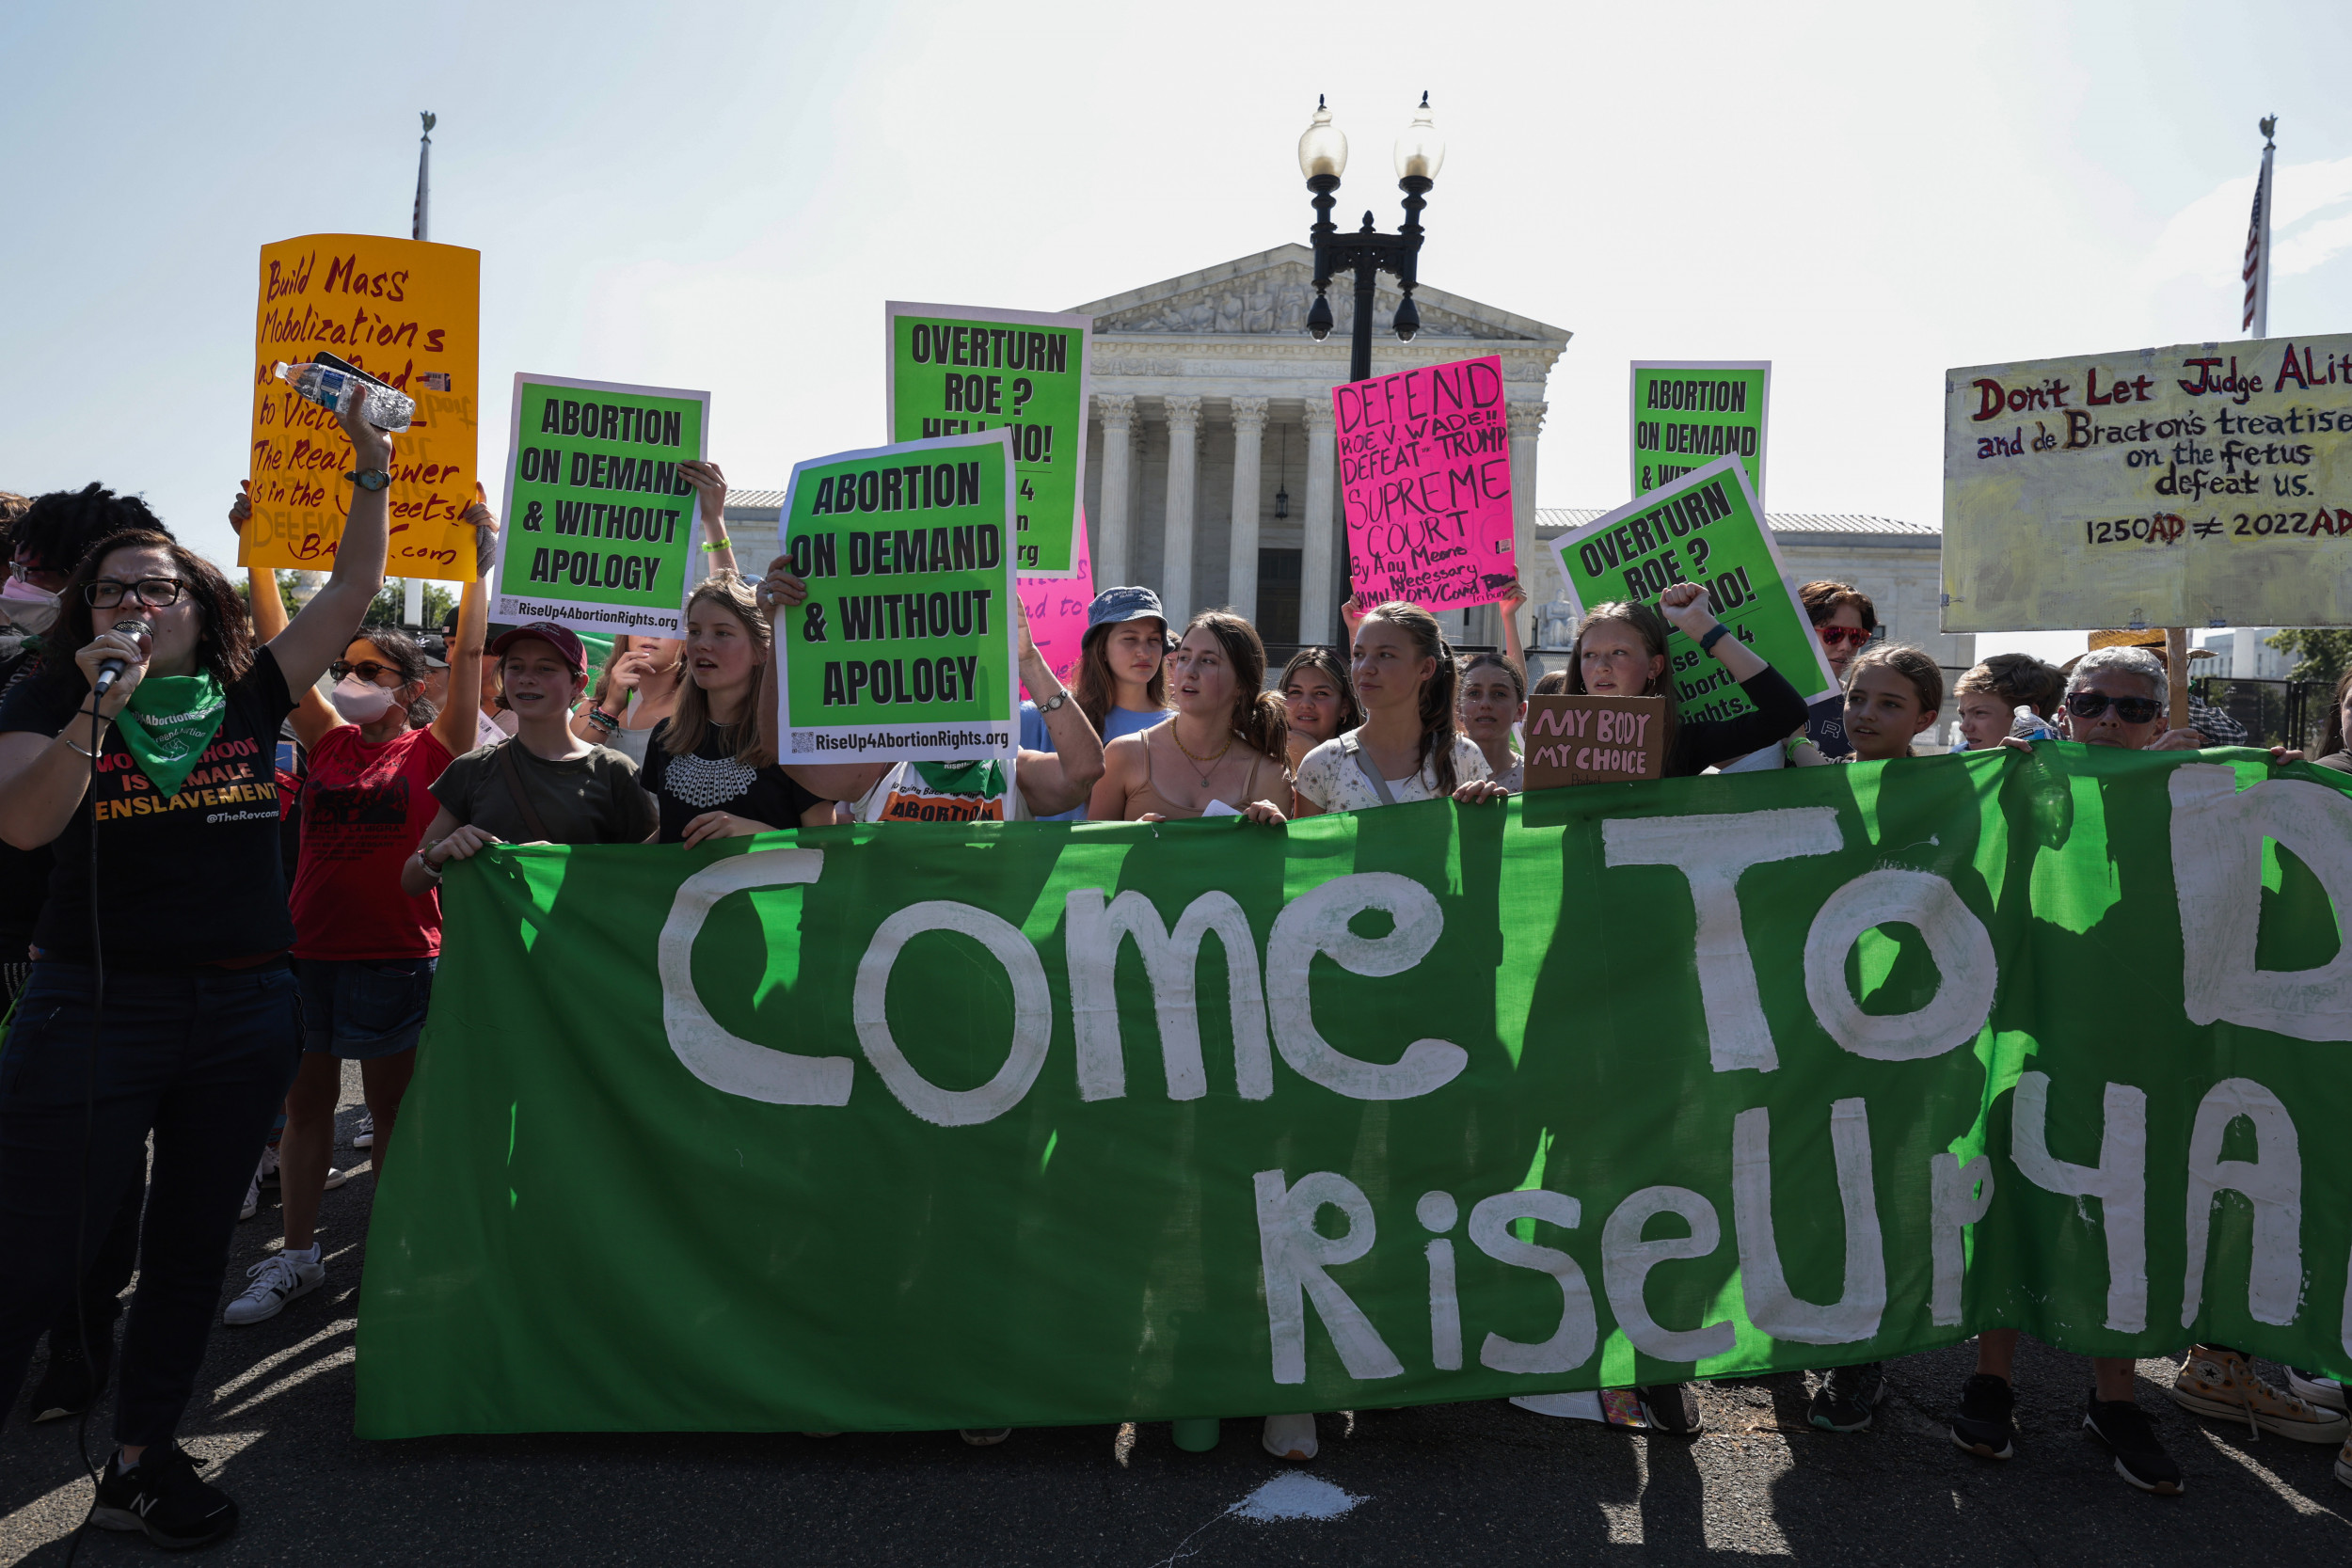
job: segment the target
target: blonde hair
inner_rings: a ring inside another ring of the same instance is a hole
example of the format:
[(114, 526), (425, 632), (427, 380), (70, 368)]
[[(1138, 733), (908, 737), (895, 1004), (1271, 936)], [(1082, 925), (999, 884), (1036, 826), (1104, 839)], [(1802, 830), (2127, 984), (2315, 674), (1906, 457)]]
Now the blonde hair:
[[(761, 741), (758, 719), (770, 698), (769, 684), (772, 659), (772, 629), (767, 616), (759, 610), (752, 585), (734, 572), (716, 572), (690, 595), (683, 619), (691, 617), (696, 606), (707, 603), (734, 617), (743, 627), (756, 650), (743, 712), (732, 727), (738, 729), (732, 760), (743, 765), (760, 768), (773, 764), (776, 758)], [(676, 705), (665, 729), (664, 748), (672, 757), (695, 752), (704, 741), (706, 730), (713, 725), (705, 693), (688, 673), (683, 672)]]

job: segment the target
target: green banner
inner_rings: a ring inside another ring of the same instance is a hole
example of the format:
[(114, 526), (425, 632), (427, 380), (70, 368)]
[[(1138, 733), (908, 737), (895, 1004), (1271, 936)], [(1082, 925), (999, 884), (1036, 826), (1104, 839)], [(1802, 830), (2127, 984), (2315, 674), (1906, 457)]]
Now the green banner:
[(1631, 364), (1631, 448), (1632, 493), (1637, 499), (1723, 456), (1740, 456), (1760, 507), (1766, 487), (1764, 468), (1771, 362), (1637, 361)]
[(1074, 531), (1080, 526), (1086, 475), (1088, 392), (1087, 351), (1092, 318), (1082, 315), (889, 302), (885, 307), (889, 357), (887, 393), (890, 439), (898, 442), (1005, 429), (1015, 464), (1015, 565), (1021, 576), (1058, 578), (1075, 574)]
[(1014, 569), (1005, 544), (1010, 532), (1009, 434), (1001, 430), (835, 454), (795, 466), (782, 514), (777, 546), (810, 588), (807, 602), (781, 613), (775, 638), (780, 732), (787, 756), (816, 763), (871, 759), (957, 760), (1011, 756), (1018, 747)]
[(450, 868), (447, 944), (394, 1161), (376, 1202), (358, 1324), (358, 1434), (551, 1430), (941, 1429), (1359, 1408), (1646, 1383), (1894, 1356), (2010, 1324), (2075, 1353), (2156, 1356), (2201, 1338), (2338, 1374), (2352, 1372), (2345, 1283), (2352, 1241), (2352, 960), (2336, 914), (2352, 897), (2352, 778), (2249, 752), (2133, 753), (2051, 743), (2017, 752), (1545, 793), (1482, 809), (1432, 801), (1264, 829), (1247, 821), (839, 827), (702, 847), (500, 847)]
[(513, 396), (505, 515), (511, 525), (501, 531), (500, 589), (492, 619), (508, 623), (548, 621), (585, 632), (683, 637), (683, 604), (699, 572), (697, 499), (677, 466), (706, 457), (709, 393), (516, 373)]
[[(1716, 618), (1775, 669), (1810, 703), (1839, 689), (1812, 625), (1785, 573), (1776, 544), (1737, 459), (1725, 456), (1552, 541), (1570, 600), (1581, 618), (1591, 608), (1613, 600), (1654, 601), (1669, 585), (1689, 581), (1705, 586)], [(1753, 707), (1723, 664), (1675, 629), (1667, 641), (1681, 717), (1695, 720), (1725, 719)]]

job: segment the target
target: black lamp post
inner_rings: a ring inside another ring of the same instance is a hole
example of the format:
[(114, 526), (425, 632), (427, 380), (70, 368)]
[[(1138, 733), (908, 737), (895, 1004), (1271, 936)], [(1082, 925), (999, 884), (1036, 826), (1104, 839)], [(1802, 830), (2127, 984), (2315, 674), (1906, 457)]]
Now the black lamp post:
[(1419, 219), (1444, 157), (1444, 142), (1433, 127), (1426, 91), (1412, 121), (1395, 142), (1394, 158), (1406, 219), (1395, 235), (1378, 231), (1368, 210), (1359, 231), (1343, 236), (1330, 219), (1347, 158), (1347, 144), (1320, 96), (1315, 117), (1299, 141), (1298, 157), (1318, 216), (1311, 230), (1315, 256), (1315, 300), (1308, 318), (1309, 330), (1318, 341), (1326, 338), (1335, 323), (1326, 292), (1334, 274), (1353, 268), (1355, 295), (1350, 381), (1370, 378), (1374, 296), (1377, 273), (1386, 270), (1397, 278), (1403, 297), (1393, 322), (1398, 339), (1410, 342), (1420, 325), (1412, 296), (1417, 280), (1417, 257), (1424, 234)]

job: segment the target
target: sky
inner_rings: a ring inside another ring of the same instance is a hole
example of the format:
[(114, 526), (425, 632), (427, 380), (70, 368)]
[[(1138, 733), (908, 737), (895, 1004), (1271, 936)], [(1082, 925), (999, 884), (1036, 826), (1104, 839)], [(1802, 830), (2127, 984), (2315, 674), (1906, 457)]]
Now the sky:
[[(897, 4), (509, 4), (416, 0), (393, 9), (16, 2), (0, 9), (0, 55), (18, 65), (1, 100), (0, 251), (0, 488), (33, 492), (99, 481), (144, 495), (173, 528), (217, 560), (234, 559), (223, 514), (246, 466), (258, 247), (306, 232), (407, 232), (421, 108), (436, 111), (431, 237), (483, 252), (482, 381), (500, 404), (515, 370), (711, 389), (713, 452), (738, 487), (782, 485), (794, 462), (881, 438), (881, 303), (894, 297), (1057, 310), (1303, 237), (1311, 217), (1294, 149), (1321, 92), (1353, 144), (1340, 211), (1399, 220), (1388, 147), (1424, 89), (1450, 147), (1426, 215), (1423, 282), (1568, 329), (1538, 459), (1540, 506), (1613, 506), (1627, 499), (1627, 362), (1635, 357), (1772, 360), (1772, 509), (1940, 518), (1942, 375), (1950, 367), (2239, 337), (2239, 267), (2265, 113), (2280, 115), (2273, 335), (2352, 329), (2352, 104), (2340, 90), (2352, 8), (2337, 4), (1688, 5), (1552, 4), (1474, 8)], [(495, 405), (481, 424), (483, 471), (503, 472), (506, 420)]]

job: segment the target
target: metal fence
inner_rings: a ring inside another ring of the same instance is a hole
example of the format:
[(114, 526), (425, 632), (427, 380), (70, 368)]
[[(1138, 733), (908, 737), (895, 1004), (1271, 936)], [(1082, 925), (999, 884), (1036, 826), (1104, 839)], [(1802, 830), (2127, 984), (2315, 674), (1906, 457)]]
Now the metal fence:
[(2313, 681), (2194, 676), (2189, 683), (2193, 706), (2219, 716), (2222, 722), (2199, 725), (2217, 744), (2283, 745), (2314, 754), (2323, 738), (2330, 692), (2327, 685)]

